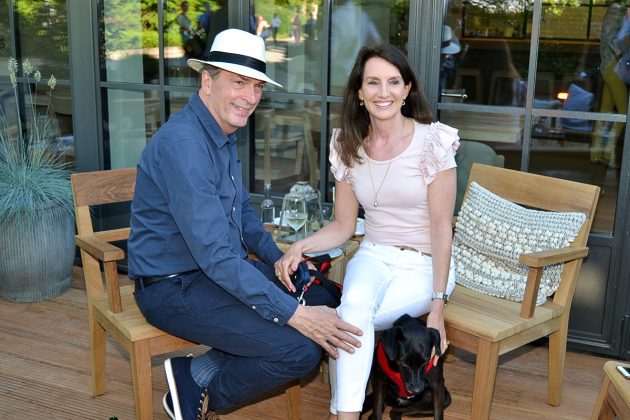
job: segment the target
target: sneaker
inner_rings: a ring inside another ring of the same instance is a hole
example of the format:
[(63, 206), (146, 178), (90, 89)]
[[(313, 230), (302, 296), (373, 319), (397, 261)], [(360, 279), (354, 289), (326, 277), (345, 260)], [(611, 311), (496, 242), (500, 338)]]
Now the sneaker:
[(173, 411), (173, 406), (172, 399), (170, 395), (170, 392), (166, 392), (162, 400), (162, 404), (165, 411), (171, 420), (175, 420), (175, 415)]
[(171, 418), (178, 420), (206, 419), (209, 414), (208, 409), (208, 390), (204, 389), (197, 385), (192, 376), (190, 369), (191, 361), (191, 357), (179, 357), (165, 360), (164, 364), (169, 388), (169, 392), (163, 397), (163, 404), (168, 415), (175, 414)]

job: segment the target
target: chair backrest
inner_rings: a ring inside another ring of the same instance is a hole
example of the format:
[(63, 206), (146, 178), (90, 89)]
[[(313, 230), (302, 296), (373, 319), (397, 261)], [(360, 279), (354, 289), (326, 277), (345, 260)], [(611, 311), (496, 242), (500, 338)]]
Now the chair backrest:
[(471, 169), (473, 163), (479, 163), (493, 166), (504, 167), (504, 156), (498, 155), (489, 145), (480, 142), (465, 140), (461, 140), (460, 145), (455, 156), (455, 160), (457, 165), (457, 189), (456, 202), (454, 212), (456, 216), (461, 206)]
[[(136, 173), (136, 168), (78, 173), (71, 174), (71, 182), (74, 200), (78, 236), (88, 236), (94, 234), (97, 238), (107, 242), (126, 240), (129, 235), (129, 228), (115, 229), (106, 231), (94, 232), (90, 207), (100, 205), (128, 202), (132, 200), (135, 187)], [(81, 255), (88, 299), (92, 300), (103, 294), (104, 290), (99, 261), (83, 249)], [(121, 250), (112, 245), (110, 252), (114, 255), (120, 256)], [(108, 266), (115, 268), (115, 262)], [(118, 274), (113, 272), (108, 274), (113, 276)], [(105, 267), (107, 277), (108, 267)]]
[[(593, 221), (598, 200), (600, 188), (592, 185), (497, 167), (473, 163), (468, 181), (468, 185), (474, 181), (488, 190), (512, 202), (528, 208), (558, 212), (580, 212), (585, 214), (586, 219), (574, 241), (569, 246), (574, 247), (585, 247)], [(566, 307), (570, 305), (581, 266), (581, 259), (565, 263), (561, 276), (560, 285), (554, 296), (554, 301)]]

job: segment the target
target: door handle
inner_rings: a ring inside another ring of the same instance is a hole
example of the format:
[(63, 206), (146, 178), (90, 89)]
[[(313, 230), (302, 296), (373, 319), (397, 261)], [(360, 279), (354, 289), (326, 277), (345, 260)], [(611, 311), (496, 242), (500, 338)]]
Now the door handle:
[(443, 93), (442, 91), (441, 96), (445, 97), (456, 98), (460, 98), (462, 102), (467, 99), (467, 94), (465, 93)]

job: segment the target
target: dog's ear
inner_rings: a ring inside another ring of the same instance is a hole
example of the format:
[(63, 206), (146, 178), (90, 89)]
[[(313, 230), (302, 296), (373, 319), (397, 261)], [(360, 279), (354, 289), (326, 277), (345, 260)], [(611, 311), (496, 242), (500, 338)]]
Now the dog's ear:
[(428, 328), (431, 343), (434, 347), (436, 352), (436, 356), (441, 357), (442, 355), (440, 339), (440, 334), (438, 330), (433, 328)]
[(398, 358), (399, 347), (399, 343), (402, 337), (402, 333), (400, 327), (395, 326), (384, 331), (381, 336), (381, 340), (383, 344), (383, 348), (385, 353), (389, 360), (394, 360)]

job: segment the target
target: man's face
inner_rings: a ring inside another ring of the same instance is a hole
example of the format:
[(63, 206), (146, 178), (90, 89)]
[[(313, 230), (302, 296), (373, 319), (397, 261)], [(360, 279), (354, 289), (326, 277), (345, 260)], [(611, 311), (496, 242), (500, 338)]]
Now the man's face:
[(261, 98), (265, 82), (233, 73), (222, 69), (214, 79), (205, 71), (202, 76), (201, 96), (204, 103), (226, 135), (233, 133), (239, 128), (246, 126), (249, 116), (253, 113)]

